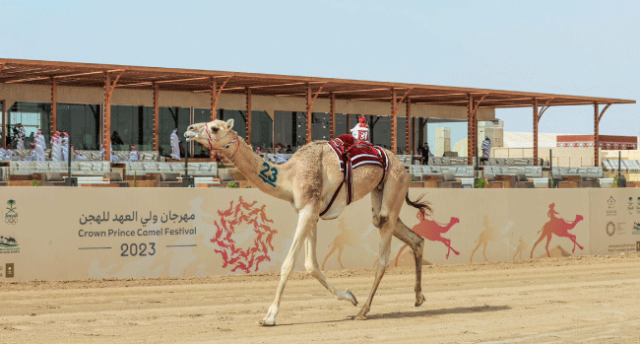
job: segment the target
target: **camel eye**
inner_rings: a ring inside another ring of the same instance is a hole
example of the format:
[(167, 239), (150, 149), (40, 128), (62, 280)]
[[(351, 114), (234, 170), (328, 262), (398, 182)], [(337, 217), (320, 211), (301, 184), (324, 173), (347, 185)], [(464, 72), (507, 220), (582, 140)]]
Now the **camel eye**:
[(219, 128), (217, 127), (212, 127), (211, 129), (214, 133), (219, 131)]

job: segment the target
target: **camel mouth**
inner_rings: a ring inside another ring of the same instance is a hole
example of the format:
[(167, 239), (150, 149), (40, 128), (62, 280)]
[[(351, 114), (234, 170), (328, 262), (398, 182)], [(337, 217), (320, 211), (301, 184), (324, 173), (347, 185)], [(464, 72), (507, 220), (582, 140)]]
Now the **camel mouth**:
[(184, 134), (184, 138), (185, 137), (187, 142), (189, 142), (196, 139), (199, 135), (190, 131), (186, 131)]

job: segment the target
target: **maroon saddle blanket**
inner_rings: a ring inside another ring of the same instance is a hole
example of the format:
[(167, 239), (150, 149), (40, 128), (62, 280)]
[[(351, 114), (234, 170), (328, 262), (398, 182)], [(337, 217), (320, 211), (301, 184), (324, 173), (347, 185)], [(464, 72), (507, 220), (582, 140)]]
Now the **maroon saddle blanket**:
[(340, 169), (344, 174), (344, 179), (336, 191), (330, 203), (321, 214), (322, 215), (328, 211), (333, 203), (343, 184), (347, 183), (347, 205), (351, 203), (353, 195), (352, 173), (354, 168), (365, 165), (375, 165), (380, 166), (383, 170), (382, 182), (388, 168), (388, 156), (382, 147), (374, 146), (369, 142), (357, 140), (351, 135), (347, 134), (343, 134), (337, 138), (328, 142), (328, 144), (332, 149), (340, 162)]

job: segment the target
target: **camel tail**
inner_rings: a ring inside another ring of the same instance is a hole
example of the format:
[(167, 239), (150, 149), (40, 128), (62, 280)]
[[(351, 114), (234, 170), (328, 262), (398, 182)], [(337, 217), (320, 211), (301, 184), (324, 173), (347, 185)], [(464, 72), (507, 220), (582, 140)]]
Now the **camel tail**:
[(405, 199), (408, 205), (420, 210), (423, 213), (427, 212), (431, 213), (433, 212), (430, 206), (430, 203), (426, 201), (421, 201), (421, 199), (426, 195), (422, 194), (422, 195), (418, 197), (418, 199), (414, 201), (410, 200), (407, 192)]

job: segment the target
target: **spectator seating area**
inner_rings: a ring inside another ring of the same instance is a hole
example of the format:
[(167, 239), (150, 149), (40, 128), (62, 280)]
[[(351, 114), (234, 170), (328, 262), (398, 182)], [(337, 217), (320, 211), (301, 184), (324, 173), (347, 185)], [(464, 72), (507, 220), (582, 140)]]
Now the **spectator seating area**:
[[(126, 176), (133, 176), (135, 175), (139, 177), (149, 174), (154, 174), (154, 175), (163, 173), (184, 175), (185, 171), (185, 164), (181, 162), (127, 162), (125, 165)], [(188, 174), (192, 176), (208, 176), (218, 178), (218, 167), (217, 163), (207, 162), (194, 162), (188, 164)]]
[[(75, 152), (87, 158), (87, 159), (81, 161), (103, 161), (101, 154), (100, 156), (100, 151), (94, 150), (78, 150)], [(140, 161), (163, 161), (166, 159), (164, 157), (160, 157), (159, 153), (155, 151), (139, 151)], [(30, 149), (26, 150), (13, 150), (14, 154), (13, 155), (12, 161), (24, 161), (25, 157), (29, 156), (33, 150)], [(129, 158), (130, 151), (113, 151), (112, 153), (119, 158), (119, 161), (124, 161)], [(45, 149), (45, 155), (46, 159), (51, 159), (51, 149)], [(73, 156), (71, 160), (75, 160)]]
[(504, 175), (510, 176), (523, 175), (529, 178), (543, 178), (543, 172), (542, 167), (538, 166), (484, 166), (484, 174), (493, 176)]
[[(50, 173), (68, 173), (68, 163), (63, 162), (45, 161), (11, 161), (9, 164), (9, 171), (10, 175), (28, 175)], [(101, 176), (111, 171), (111, 167), (109, 162), (105, 162), (99, 161), (95, 162), (83, 161), (76, 161), (71, 163), (72, 175), (99, 175)]]
[(414, 181), (421, 181), (426, 179), (425, 176), (435, 176), (449, 174), (456, 178), (474, 178), (474, 166), (443, 166), (421, 165), (411, 165), (409, 171), (412, 176)]
[[(533, 166), (534, 158), (489, 158), (485, 165), (494, 166)], [(538, 160), (538, 166), (548, 166), (548, 162), (545, 162), (541, 159)]]
[(603, 169), (600, 167), (552, 167), (552, 174), (555, 179), (556, 178), (562, 176), (578, 176), (582, 177), (603, 178)]
[[(620, 160), (620, 166), (621, 172), (632, 173), (640, 173), (640, 160)], [(618, 159), (602, 159), (602, 164), (604, 169), (609, 172), (617, 172), (618, 170), (619, 163)]]

